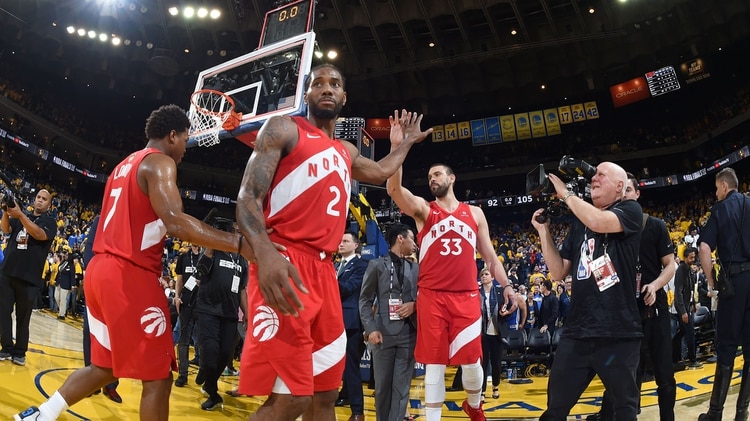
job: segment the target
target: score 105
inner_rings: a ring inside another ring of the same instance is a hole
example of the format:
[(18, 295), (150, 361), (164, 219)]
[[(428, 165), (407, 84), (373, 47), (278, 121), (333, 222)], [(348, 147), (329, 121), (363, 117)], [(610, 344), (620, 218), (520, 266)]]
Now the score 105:
[(540, 200), (540, 198), (530, 195), (523, 195), (509, 196), (497, 197), (489, 198), (484, 200), (483, 205), (489, 208), (496, 207), (504, 207), (517, 206), (529, 204), (538, 203)]

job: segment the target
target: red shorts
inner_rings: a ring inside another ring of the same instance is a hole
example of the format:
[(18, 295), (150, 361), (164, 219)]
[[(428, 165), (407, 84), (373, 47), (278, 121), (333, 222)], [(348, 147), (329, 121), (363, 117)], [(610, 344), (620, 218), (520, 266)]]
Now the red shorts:
[(170, 377), (170, 370), (177, 370), (168, 305), (164, 292), (158, 282), (158, 274), (134, 265), (127, 260), (108, 254), (98, 254), (92, 259), (85, 273), (84, 286), (91, 337), (91, 362), (100, 367), (111, 368), (115, 377), (145, 380), (160, 380)]
[(478, 291), (466, 292), (437, 291), (422, 288), (418, 292), (418, 297), (416, 301), (416, 311), (418, 324), (415, 354), (416, 361), (426, 364), (458, 365), (475, 363), (479, 361), (482, 355), (481, 334), (481, 304)]
[(244, 344), (240, 369), (239, 393), (256, 396), (277, 393), (299, 396), (311, 396), (315, 392), (337, 390), (341, 383), (345, 363), (346, 341), (338, 284), (331, 258), (289, 247), (284, 254), (297, 269), (310, 294), (305, 294), (294, 288), (304, 306), (298, 317), (286, 316), (278, 313), (267, 305), (257, 285), (257, 265), (250, 264), (248, 282), (248, 316), (249, 324)]

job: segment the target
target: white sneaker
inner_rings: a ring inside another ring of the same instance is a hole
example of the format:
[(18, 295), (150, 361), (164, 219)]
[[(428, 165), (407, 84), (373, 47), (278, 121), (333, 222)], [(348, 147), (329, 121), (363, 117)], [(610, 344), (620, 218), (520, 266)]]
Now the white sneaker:
[(39, 418), (41, 414), (38, 407), (32, 405), (31, 407), (18, 414), (14, 415), (14, 421), (33, 421)]

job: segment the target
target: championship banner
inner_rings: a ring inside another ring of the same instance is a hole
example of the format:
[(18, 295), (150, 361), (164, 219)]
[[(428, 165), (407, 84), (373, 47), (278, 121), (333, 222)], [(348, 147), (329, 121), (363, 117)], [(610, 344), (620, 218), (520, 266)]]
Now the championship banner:
[(649, 98), (650, 94), (645, 77), (638, 77), (610, 87), (610, 91), (614, 107), (616, 108)]
[(457, 123), (450, 123), (452, 124), (448, 124), (444, 125), (445, 137), (446, 141), (454, 141), (458, 139), (457, 127)]
[(591, 101), (583, 104), (584, 106), (586, 118), (587, 120), (598, 119), (599, 117), (599, 113), (597, 104), (595, 101)]
[(554, 109), (547, 109), (543, 110), (547, 132), (548, 136), (559, 135), (561, 132), (560, 122), (558, 116), (558, 110), (553, 108)]
[(433, 142), (442, 142), (445, 140), (444, 133), (444, 127), (443, 125), (439, 125), (437, 126), (433, 126), (432, 141)]
[(580, 104), (572, 104), (571, 107), (572, 115), (574, 123), (575, 122), (579, 122), (584, 121), (586, 120), (586, 116), (585, 111), (583, 104), (578, 103)]
[(530, 139), (531, 137), (531, 131), (529, 121), (529, 117), (528, 113), (519, 113), (514, 115), (518, 138), (519, 140)]
[(529, 112), (529, 114), (531, 125), (532, 137), (535, 138), (546, 137), (547, 133), (545, 128), (543, 112), (540, 110)]
[(567, 106), (562, 106), (558, 107), (558, 109), (560, 124), (569, 124), (573, 123), (572, 113), (571, 110), (570, 106), (565, 105)]
[(502, 137), (500, 131), (500, 123), (498, 117), (491, 117), (485, 119), (485, 123), (488, 143), (492, 144), (495, 143), (502, 143)]
[(514, 119), (512, 115), (506, 115), (500, 117), (501, 129), (503, 139), (505, 142), (517, 140)]
[(487, 143), (487, 140), (484, 119), (470, 121), (472, 142), (474, 146), (483, 145)]
[(471, 134), (471, 130), (470, 123), (467, 121), (463, 121), (465, 122), (460, 122), (457, 124), (458, 128), (458, 135), (459, 139), (469, 139), (472, 137)]

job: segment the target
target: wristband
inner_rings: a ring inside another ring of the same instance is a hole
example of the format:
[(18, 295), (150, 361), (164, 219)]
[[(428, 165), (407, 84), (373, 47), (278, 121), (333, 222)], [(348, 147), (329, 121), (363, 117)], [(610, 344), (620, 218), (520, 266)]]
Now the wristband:
[(577, 195), (573, 192), (569, 191), (563, 196), (563, 202), (566, 203), (567, 199), (572, 196), (573, 196)]
[(510, 284), (505, 285), (503, 288), (503, 289), (509, 287), (513, 287), (513, 285), (509, 283)]

